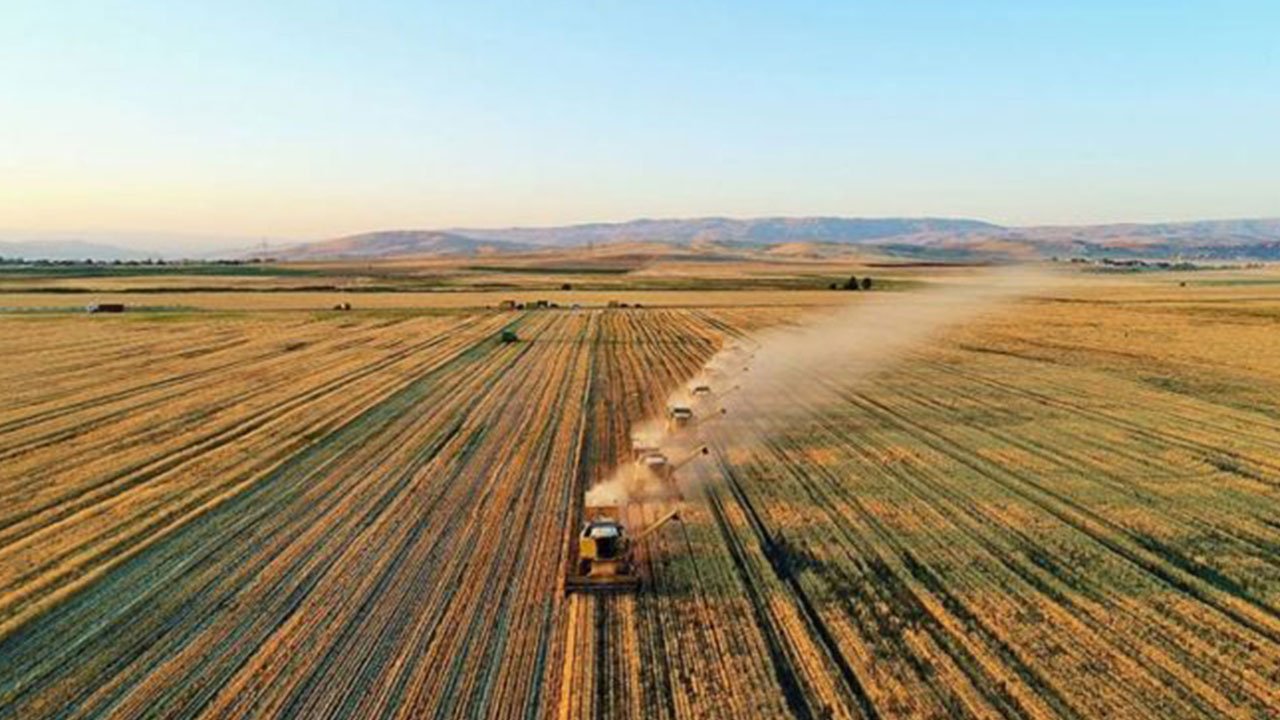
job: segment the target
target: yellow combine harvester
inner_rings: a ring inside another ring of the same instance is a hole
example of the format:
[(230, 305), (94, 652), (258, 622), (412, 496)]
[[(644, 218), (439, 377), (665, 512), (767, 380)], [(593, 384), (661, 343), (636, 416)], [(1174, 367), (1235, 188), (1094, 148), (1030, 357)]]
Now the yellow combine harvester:
[(566, 580), (566, 591), (592, 593), (635, 592), (641, 585), (632, 554), (633, 543), (637, 543), (670, 521), (679, 517), (679, 509), (672, 510), (633, 538), (628, 537), (621, 519), (621, 509), (617, 506), (591, 506), (584, 509), (584, 523), (578, 539), (577, 554), (572, 573)]
[(685, 430), (693, 425), (694, 415), (693, 411), (687, 406), (674, 406), (668, 409), (667, 426), (668, 433), (675, 433)]
[(637, 459), (633, 466), (632, 483), (634, 488), (633, 493), (638, 493), (645, 497), (672, 498), (679, 499), (683, 497), (676, 480), (676, 471), (701, 456), (709, 454), (709, 447), (701, 446), (684, 458), (677, 462), (673, 462), (662, 452), (655, 450), (648, 452)]

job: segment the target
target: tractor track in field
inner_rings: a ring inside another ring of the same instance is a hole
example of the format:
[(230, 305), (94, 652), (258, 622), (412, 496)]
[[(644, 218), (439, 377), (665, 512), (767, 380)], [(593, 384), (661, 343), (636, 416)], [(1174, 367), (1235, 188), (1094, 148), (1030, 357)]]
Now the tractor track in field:
[[(732, 495), (749, 521), (752, 531), (769, 566), (777, 578), (785, 584), (820, 646), (825, 651), (827, 660), (835, 665), (847, 693), (855, 702), (863, 717), (873, 720), (879, 716), (857, 674), (845, 659), (831, 633), (827, 628), (812, 602), (789, 568), (766, 523), (762, 520), (732, 469), (721, 461), (721, 472)], [(726, 530), (718, 499), (711, 495), (712, 505), (722, 530)]]
[[(1131, 452), (1098, 441), (1096, 433), (1059, 435), (1055, 438), (1072, 442), (1055, 444), (1020, 438), (1015, 432), (1003, 431), (996, 425), (982, 430), (1006, 445), (1023, 451), (1063, 470), (1088, 470), (1090, 478), (1101, 485), (1146, 507), (1152, 517), (1176, 521), (1183, 526), (1254, 548), (1259, 561), (1280, 568), (1280, 543), (1262, 538), (1241, 529), (1220, 526), (1202, 518), (1203, 509), (1193, 512), (1169, 502), (1170, 498), (1156, 487), (1133, 482), (1132, 478), (1139, 473), (1157, 475), (1168, 468), (1167, 462), (1156, 461), (1162, 446), (1155, 444), (1147, 454)], [(904, 388), (900, 393), (921, 406), (944, 412), (949, 409), (927, 395)], [(951, 395), (978, 405), (989, 406), (993, 403), (958, 387)], [(1075, 449), (1090, 446), (1104, 448), (1111, 457), (1103, 459)], [(1143, 470), (1135, 471), (1128, 468), (1116, 470), (1113, 460), (1118, 457)], [(1165, 443), (1163, 447), (1174, 447), (1177, 443)]]
[[(1106, 631), (1072, 599), (1073, 590), (1089, 594), (1089, 590), (1069, 581), (1060, 584), (1045, 568), (1024, 560), (1037, 545), (1030, 537), (992, 517), (979, 515), (965, 499), (941, 482), (930, 480), (922, 474), (895, 473), (904, 490), (914, 484), (927, 488), (927, 492), (912, 492), (923, 502), (945, 513), (964, 530), (966, 541), (986, 550), (989, 561), (1001, 565), (1036, 594), (1063, 607), (1063, 623), (1081, 622), (1093, 632)], [(938, 595), (943, 586), (925, 573), (925, 567), (893, 532), (857, 502), (856, 496), (849, 494), (839, 499), (821, 498), (832, 505), (845, 503), (857, 509), (859, 519), (873, 529), (878, 542), (893, 550), (892, 557), (901, 562), (915, 605), (920, 608), (922, 618), (934, 618), (920, 598), (920, 592)], [(1020, 708), (1014, 698), (990, 694), (1001, 685), (996, 679), (988, 677), (964, 643), (957, 643), (941, 623), (927, 622), (924, 626), (937, 643), (947, 651), (992, 704), (1007, 716), (1017, 717), (1031, 712), (1030, 708)], [(1022, 680), (1038, 688), (1039, 695), (1053, 699), (1060, 713), (1065, 712), (1064, 700), (1040, 680), (1025, 660), (1016, 657), (989, 629), (981, 634), (985, 643), (997, 649), (1007, 667), (1018, 673)], [(945, 610), (971, 627), (975, 624), (974, 612), (948, 592), (940, 596)], [(872, 587), (901, 582), (893, 572), (881, 572), (876, 581), (865, 581)], [(994, 527), (1012, 539), (1011, 546), (998, 545)], [(1106, 640), (1105, 634), (1099, 636), (1104, 645), (1123, 652), (1123, 644)], [(839, 493), (839, 483), (832, 478), (826, 486)], [(858, 557), (867, 557), (867, 548), (861, 548)], [(960, 524), (957, 518), (969, 517), (972, 521)], [(1174, 688), (1172, 676), (1163, 679)], [(857, 543), (852, 537), (846, 537), (845, 543)], [(890, 567), (883, 559), (878, 567)], [(846, 588), (859, 586), (844, 581)], [(843, 527), (839, 521), (832, 523), (834, 527)], [(1092, 597), (1097, 602), (1106, 598)]]
[[(1038, 484), (1033, 479), (1004, 468), (974, 460), (969, 453), (937, 431), (920, 426), (881, 402), (865, 397), (858, 399), (850, 398), (852, 402), (886, 420), (911, 431), (928, 447), (996, 482), (1139, 568), (1173, 588), (1190, 595), (1236, 622), (1273, 641), (1280, 642), (1280, 629), (1269, 627), (1261, 620), (1251, 617), (1215, 596), (1205, 587), (1194, 566), (1189, 567), (1185, 559), (1166, 556), (1157, 548), (1151, 548), (1125, 528), (1060, 493)], [(1245, 603), (1273, 620), (1280, 619), (1276, 610), (1249, 597), (1236, 595)], [(1162, 560), (1174, 560), (1169, 565)]]
[[(1182, 448), (1207, 459), (1221, 452), (1221, 447), (1196, 440), (1168, 428), (1204, 427), (1219, 437), (1242, 438), (1258, 444), (1259, 448), (1275, 454), (1250, 458), (1252, 462), (1280, 476), (1280, 463), (1272, 458), (1280, 457), (1280, 439), (1273, 435), (1262, 435), (1248, 428), (1261, 426), (1256, 416), (1242, 425), (1226, 426), (1212, 422), (1201, 414), (1190, 416), (1152, 408), (1163, 419), (1159, 425), (1145, 426), (1100, 409), (1092, 408), (1063, 398), (1071, 396), (1067, 393), (1051, 394), (965, 372), (944, 363), (930, 363), (927, 367), (930, 372), (948, 373), (978, 384), (982, 384), (997, 390), (1029, 398), (1041, 404), (1073, 413), (1094, 422), (1119, 429), (1152, 442)], [(1280, 480), (1270, 481), (1255, 477), (1254, 479), (1273, 488), (1280, 485)], [(1232, 408), (1223, 408), (1237, 414), (1243, 413)]]

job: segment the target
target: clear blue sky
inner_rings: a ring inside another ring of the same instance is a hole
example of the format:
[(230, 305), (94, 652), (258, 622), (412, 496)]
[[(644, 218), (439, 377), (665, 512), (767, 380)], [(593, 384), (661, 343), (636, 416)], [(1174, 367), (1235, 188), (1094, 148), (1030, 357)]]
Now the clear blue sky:
[(321, 237), (377, 228), (562, 223), (653, 216), (812, 214), (965, 216), (1019, 224), (1280, 215), (1280, 3), (1274, 2), (501, 2), (101, 2), (0, 2), (0, 229), (174, 232), (237, 236)]

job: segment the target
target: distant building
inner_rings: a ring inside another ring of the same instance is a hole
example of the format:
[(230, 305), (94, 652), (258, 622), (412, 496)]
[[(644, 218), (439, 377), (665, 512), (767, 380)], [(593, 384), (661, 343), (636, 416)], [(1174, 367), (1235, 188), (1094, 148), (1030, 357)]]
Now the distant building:
[(91, 314), (102, 313), (120, 313), (125, 311), (125, 305), (121, 303), (91, 303), (86, 306), (86, 312)]

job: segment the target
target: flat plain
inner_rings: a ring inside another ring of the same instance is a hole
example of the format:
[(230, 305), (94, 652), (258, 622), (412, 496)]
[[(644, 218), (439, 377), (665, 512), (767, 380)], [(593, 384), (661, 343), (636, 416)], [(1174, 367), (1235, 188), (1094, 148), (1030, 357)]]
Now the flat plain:
[[(564, 272), (522, 278), (513, 287), (351, 293), (355, 311), (328, 311), (334, 292), (282, 286), (262, 293), (221, 277), (201, 294), (113, 279), (110, 296), (165, 308), (98, 317), (65, 311), (0, 314), (0, 717), (8, 717), (990, 717), (1276, 717), (1280, 712), (1280, 280), (1272, 271), (1072, 277), (948, 328), (856, 384), (834, 369), (813, 375), (795, 403), (824, 400), (780, 429), (749, 421), (770, 411), (742, 396), (733, 433), (704, 433), (711, 455), (680, 471), (698, 483), (672, 522), (638, 548), (647, 587), (636, 596), (566, 596), (562, 589), (584, 492), (627, 462), (631, 429), (652, 418), (724, 348), (851, 303), (889, 302), (920, 284), (982, 282), (971, 271), (900, 270), (880, 293), (846, 293), (802, 285), (847, 271), (815, 267), (798, 274), (719, 269), (714, 291), (662, 274), (660, 287), (609, 274), (594, 288), (559, 290)], [(0, 295), (3, 308), (84, 304), (85, 293), (34, 291), (26, 278)], [(508, 296), (553, 299), (560, 308), (516, 311), (492, 309)], [(671, 504), (631, 505), (629, 523), (638, 528)], [(607, 299), (641, 297), (643, 308), (602, 308)], [(501, 329), (516, 329), (520, 343), (499, 343)]]

